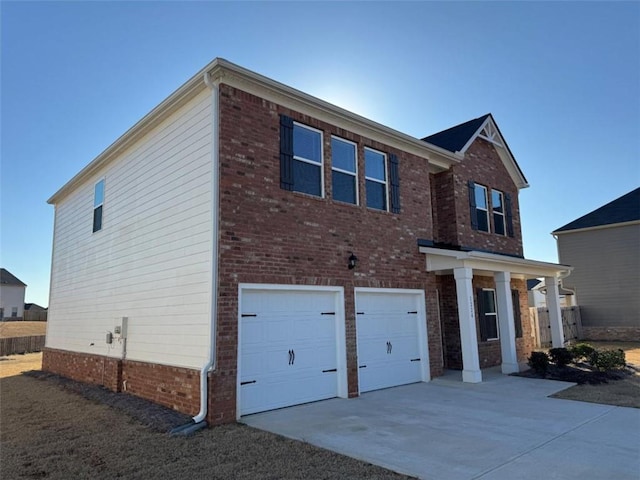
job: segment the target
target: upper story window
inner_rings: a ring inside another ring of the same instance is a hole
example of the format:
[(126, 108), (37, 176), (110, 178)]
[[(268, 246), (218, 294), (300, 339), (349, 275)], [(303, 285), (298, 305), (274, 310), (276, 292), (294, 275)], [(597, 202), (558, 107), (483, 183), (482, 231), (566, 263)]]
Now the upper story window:
[(386, 162), (386, 154), (367, 148), (365, 148), (365, 161), (366, 201), (367, 207), (383, 210), (387, 210), (387, 185)]
[[(475, 230), (490, 232), (488, 193), (489, 189), (482, 185), (469, 181), (468, 185), (471, 227)], [(491, 188), (491, 213), (493, 217), (493, 230), (496, 234), (514, 237), (513, 220), (510, 195)]]
[(104, 186), (105, 188), (104, 178), (95, 184), (94, 191), (94, 199), (93, 222), (93, 232), (96, 232), (102, 229), (103, 208), (104, 200)]
[[(324, 198), (324, 173), (323, 132), (314, 128), (294, 122), (292, 118), (286, 115), (280, 115), (280, 187), (285, 190), (302, 192)], [(387, 154), (365, 147), (365, 167), (366, 207), (400, 214), (400, 182), (398, 157), (393, 153)], [(333, 199), (358, 205), (358, 179), (357, 144), (337, 137), (331, 137)]]
[(493, 215), (494, 227), (494, 233), (501, 235), (506, 235), (505, 222), (504, 197), (503, 193), (497, 190), (492, 190), (492, 199), (491, 203)]
[(336, 137), (332, 137), (331, 142), (332, 168), (332, 190), (334, 199), (340, 201), (354, 204), (358, 204), (357, 183), (357, 167), (356, 144)]
[(474, 191), (477, 225), (477, 229), (482, 231), (489, 232), (489, 218), (488, 209), (487, 192), (487, 188), (481, 185), (475, 184)]
[(323, 183), (322, 166), (323, 162), (322, 147), (322, 133), (319, 131), (310, 127), (294, 123), (293, 128), (293, 190), (299, 192), (317, 196), (323, 196)]

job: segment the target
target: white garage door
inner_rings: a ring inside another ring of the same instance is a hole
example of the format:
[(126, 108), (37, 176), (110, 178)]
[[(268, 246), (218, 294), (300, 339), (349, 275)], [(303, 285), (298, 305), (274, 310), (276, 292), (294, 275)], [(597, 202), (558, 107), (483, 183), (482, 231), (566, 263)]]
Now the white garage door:
[(389, 289), (379, 291), (356, 291), (356, 323), (358, 348), (359, 388), (361, 393), (373, 390), (428, 380), (428, 360), (426, 346), (426, 328), (423, 308), (420, 302), (424, 303), (422, 293), (399, 293)]
[(303, 403), (335, 397), (338, 393), (336, 319), (337, 291), (242, 290), (240, 324), (239, 405), (240, 415), (244, 415)]

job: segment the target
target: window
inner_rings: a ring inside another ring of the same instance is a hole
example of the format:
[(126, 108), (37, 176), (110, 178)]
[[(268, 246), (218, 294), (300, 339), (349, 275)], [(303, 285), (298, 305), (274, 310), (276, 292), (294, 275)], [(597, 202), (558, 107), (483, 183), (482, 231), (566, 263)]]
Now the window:
[(522, 338), (523, 334), (522, 329), (521, 313), (520, 306), (519, 291), (515, 289), (511, 291), (512, 297), (512, 302), (514, 313), (515, 338)]
[(11, 317), (17, 317), (18, 315), (18, 308), (16, 307), (12, 307), (11, 313)]
[(95, 184), (94, 193), (94, 199), (93, 222), (93, 232), (96, 232), (102, 229), (103, 208), (104, 198), (104, 179)]
[(377, 151), (365, 148), (365, 164), (366, 206), (372, 208), (387, 211), (387, 194), (386, 155)]
[(358, 204), (357, 185), (357, 171), (356, 146), (354, 143), (334, 137), (331, 140), (332, 162), (332, 183), (333, 199), (347, 203)]
[(475, 206), (476, 210), (477, 225), (477, 229), (481, 231), (489, 232), (489, 220), (488, 211), (487, 192), (487, 188), (481, 185), (475, 184), (474, 191)]
[(505, 235), (505, 219), (504, 198), (503, 193), (497, 190), (492, 190), (492, 200), (491, 202), (493, 215), (494, 227), (494, 233), (501, 235)]
[(482, 341), (496, 340), (499, 338), (498, 329), (498, 325), (495, 290), (489, 289), (478, 289), (477, 295), (478, 299), (478, 307), (480, 336)]
[(1, 308), (0, 306), (0, 320), (4, 318), (4, 308)]
[(293, 190), (299, 192), (317, 196), (322, 196), (322, 133), (312, 128), (294, 123), (293, 130)]

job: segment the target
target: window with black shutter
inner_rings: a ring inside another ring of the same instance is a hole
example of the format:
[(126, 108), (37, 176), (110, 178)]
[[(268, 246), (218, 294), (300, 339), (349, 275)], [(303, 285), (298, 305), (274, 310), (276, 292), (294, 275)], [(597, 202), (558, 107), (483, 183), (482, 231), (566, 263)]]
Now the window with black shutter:
[(506, 219), (507, 235), (510, 237), (514, 237), (513, 217), (512, 210), (512, 202), (510, 194), (506, 193), (505, 196), (505, 211)]
[(322, 132), (311, 127), (296, 123), (289, 117), (281, 114), (280, 121), (280, 172), (281, 188), (322, 197), (323, 193), (323, 175)]

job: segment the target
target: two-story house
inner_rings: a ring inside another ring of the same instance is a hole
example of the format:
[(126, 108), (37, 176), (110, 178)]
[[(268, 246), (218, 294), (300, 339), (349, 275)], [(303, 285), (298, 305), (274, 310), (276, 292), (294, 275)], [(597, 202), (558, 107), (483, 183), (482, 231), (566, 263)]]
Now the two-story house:
[[(555, 280), (568, 273), (569, 267), (523, 259), (518, 192), (528, 184), (490, 114), (421, 140), (386, 127), (221, 59), (216, 59), (149, 113), (48, 200), (56, 207), (51, 292), (44, 369), (147, 398), (216, 424), (234, 421), (242, 415), (332, 397), (353, 397), (370, 390), (423, 381), (442, 374), (444, 369), (462, 369), (464, 382), (481, 382), (483, 367), (500, 365), (504, 374), (517, 371), (532, 349), (525, 280), (541, 276)], [(551, 305), (555, 345), (563, 344), (559, 306)]]

